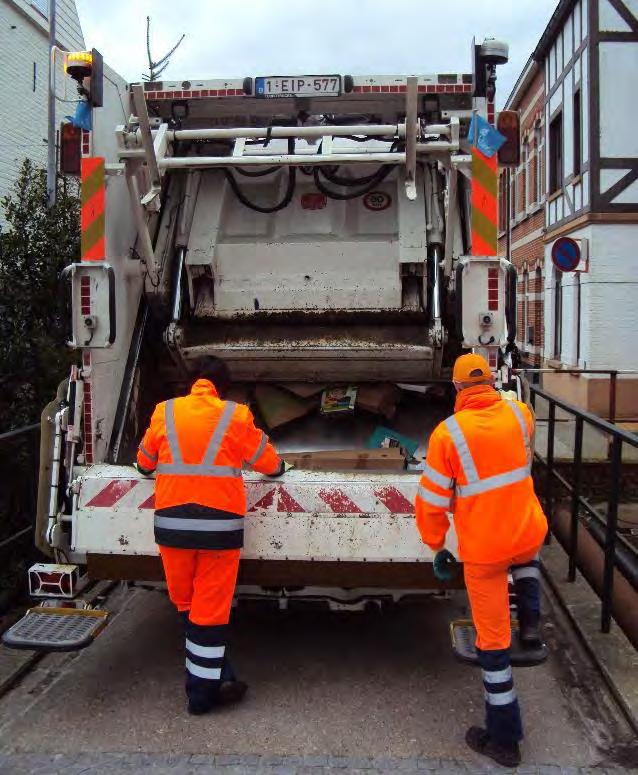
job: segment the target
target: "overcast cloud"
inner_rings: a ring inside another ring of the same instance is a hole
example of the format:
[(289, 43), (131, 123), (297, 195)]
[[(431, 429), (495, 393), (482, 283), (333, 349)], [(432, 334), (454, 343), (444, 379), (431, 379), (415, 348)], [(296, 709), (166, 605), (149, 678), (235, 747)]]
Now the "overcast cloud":
[(503, 104), (557, 4), (555, 0), (445, 0), (325, 0), (313, 3), (291, 0), (240, 0), (234, 3), (217, 0), (95, 0), (76, 0), (87, 46), (98, 48), (112, 67), (129, 81), (139, 80), (146, 69), (145, 22), (147, 14), (152, 18), (152, 46), (155, 59), (167, 52), (183, 32), (187, 35), (162, 77), (172, 79), (327, 73), (356, 74), (411, 74), (445, 72), (467, 72), (471, 70), (470, 47), (473, 35), (479, 40), (492, 35), (510, 44), (510, 63), (499, 71), (499, 104)]

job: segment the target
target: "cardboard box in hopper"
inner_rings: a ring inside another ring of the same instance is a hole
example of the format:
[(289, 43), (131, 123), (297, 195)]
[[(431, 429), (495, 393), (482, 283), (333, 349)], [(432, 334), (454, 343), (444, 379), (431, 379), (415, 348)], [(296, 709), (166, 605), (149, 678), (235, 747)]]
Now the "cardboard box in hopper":
[(389, 420), (393, 418), (402, 395), (401, 390), (392, 384), (386, 383), (363, 383), (358, 386), (356, 402), (356, 408), (366, 410), (376, 414), (380, 415)]
[(273, 429), (308, 414), (318, 406), (318, 398), (300, 398), (275, 386), (260, 384), (255, 389), (255, 399), (265, 423), (269, 429)]
[(282, 453), (282, 457), (288, 462), (303, 470), (326, 471), (340, 471), (363, 470), (377, 471), (402, 470), (406, 467), (406, 461), (399, 449), (395, 448), (387, 449), (360, 449)]

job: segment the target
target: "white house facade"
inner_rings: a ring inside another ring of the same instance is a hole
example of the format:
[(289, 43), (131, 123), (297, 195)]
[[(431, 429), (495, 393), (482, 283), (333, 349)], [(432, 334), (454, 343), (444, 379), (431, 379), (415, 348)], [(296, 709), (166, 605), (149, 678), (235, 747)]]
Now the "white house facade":
[[(638, 324), (638, 192), (638, 0), (561, 0), (533, 55), (545, 72), (546, 205), (545, 209), (544, 360), (554, 366), (588, 369), (638, 369), (638, 349), (634, 339)], [(604, 376), (581, 376), (570, 379), (564, 375), (544, 380), (547, 389), (602, 415), (607, 413), (609, 382)], [(584, 257), (577, 272), (561, 272), (552, 265), (551, 248), (560, 236), (568, 236), (578, 241)], [(620, 378), (617, 409), (619, 419), (638, 420), (638, 375)]]
[[(25, 158), (29, 158), (39, 165), (46, 166), (47, 152), (47, 104), (49, 69), (49, 37), (48, 0), (0, 0), (0, 113), (2, 126), (0, 145), (0, 199), (8, 193), (15, 180), (19, 168)], [(56, 13), (56, 43), (62, 50), (83, 50), (85, 45), (74, 0), (57, 0)], [(56, 124), (58, 128), (65, 115), (73, 115), (78, 94), (69, 78), (64, 78), (62, 57), (58, 57), (56, 79), (57, 83)]]

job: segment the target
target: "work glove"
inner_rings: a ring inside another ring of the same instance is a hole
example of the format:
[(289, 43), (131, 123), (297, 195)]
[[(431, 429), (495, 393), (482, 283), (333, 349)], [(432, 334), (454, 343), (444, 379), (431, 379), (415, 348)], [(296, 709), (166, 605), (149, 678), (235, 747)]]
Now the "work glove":
[(135, 470), (143, 476), (147, 477), (148, 478), (152, 477), (154, 471), (148, 471), (145, 469), (139, 466), (140, 465), (136, 462), (135, 461), (132, 465)]
[(442, 549), (436, 553), (433, 563), (433, 568), (435, 576), (438, 580), (446, 582), (452, 580), (457, 575), (458, 569), (458, 562), (452, 553), (446, 549)]
[(282, 476), (282, 475), (295, 467), (294, 464), (289, 463), (282, 459), (279, 469), (275, 472), (267, 475), (271, 478), (276, 478)]

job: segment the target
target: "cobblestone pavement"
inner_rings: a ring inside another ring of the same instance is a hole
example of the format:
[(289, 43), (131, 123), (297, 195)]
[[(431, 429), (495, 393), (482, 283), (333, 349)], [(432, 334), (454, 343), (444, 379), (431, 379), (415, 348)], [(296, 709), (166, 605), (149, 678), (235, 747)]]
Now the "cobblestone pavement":
[[(7, 775), (95, 775), (119, 773), (142, 773), (150, 775), (205, 775), (216, 773), (227, 775), (316, 775), (351, 773), (374, 775), (382, 773), (417, 773), (429, 772), (435, 775), (451, 775), (455, 773), (507, 773), (506, 769), (488, 764), (484, 765), (456, 759), (371, 757), (309, 756), (264, 756), (243, 754), (233, 755), (227, 754), (214, 756), (193, 754), (187, 755), (110, 754), (44, 755), (28, 754), (8, 756), (0, 755), (0, 774)], [(627, 769), (561, 767), (557, 765), (522, 766), (510, 771), (526, 775), (626, 775)]]

